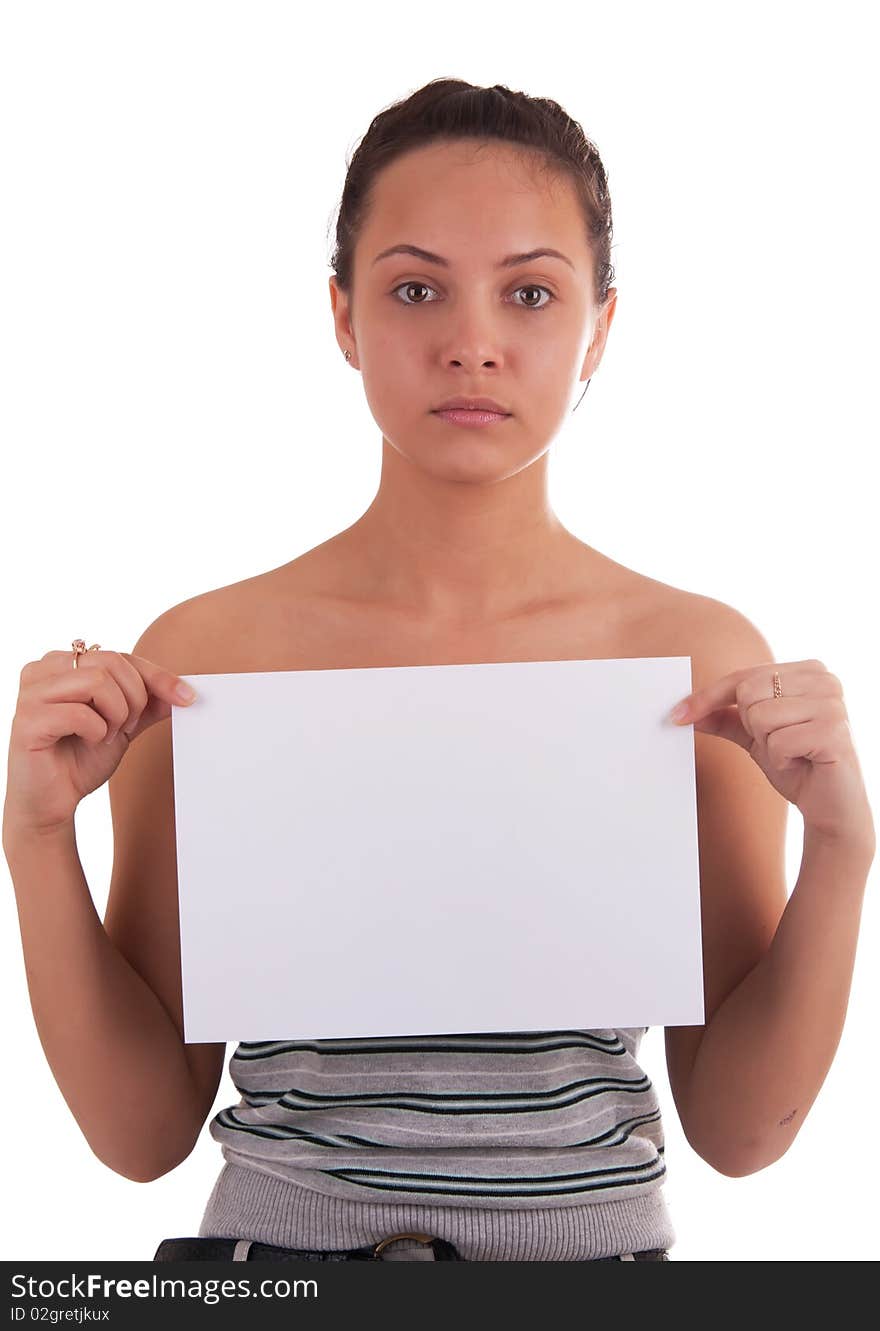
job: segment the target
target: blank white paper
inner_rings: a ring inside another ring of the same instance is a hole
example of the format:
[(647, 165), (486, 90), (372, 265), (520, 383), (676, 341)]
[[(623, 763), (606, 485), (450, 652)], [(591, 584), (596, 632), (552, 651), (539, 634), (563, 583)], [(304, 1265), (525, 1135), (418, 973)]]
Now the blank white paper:
[(189, 707), (171, 709), (185, 1039), (188, 1043), (703, 1024), (704, 1016), (693, 729), (667, 720), (670, 707), (693, 689), (689, 656), (187, 675), (199, 696)]

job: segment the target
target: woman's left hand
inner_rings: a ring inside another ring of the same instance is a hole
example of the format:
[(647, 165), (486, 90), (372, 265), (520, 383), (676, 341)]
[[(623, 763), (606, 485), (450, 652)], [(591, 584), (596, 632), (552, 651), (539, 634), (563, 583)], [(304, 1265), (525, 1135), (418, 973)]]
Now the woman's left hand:
[[(738, 670), (695, 692), (683, 700), (689, 708), (684, 716), (671, 718), (679, 724), (694, 724), (696, 730), (730, 739), (745, 748), (778, 792), (800, 809), (806, 826), (833, 840), (854, 841), (870, 846), (874, 844), (874, 826), (839, 680), (817, 659), (784, 663), (768, 663)], [(782, 696), (774, 696), (774, 672), (779, 676)]]

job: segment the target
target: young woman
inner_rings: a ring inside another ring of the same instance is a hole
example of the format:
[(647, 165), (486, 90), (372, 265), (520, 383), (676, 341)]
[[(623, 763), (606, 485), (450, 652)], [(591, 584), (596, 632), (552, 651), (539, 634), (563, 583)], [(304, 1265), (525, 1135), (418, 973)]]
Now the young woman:
[[(703, 1159), (730, 1177), (766, 1168), (790, 1147), (825, 1079), (843, 1027), (874, 828), (838, 680), (817, 660), (778, 663), (753, 623), (728, 605), (663, 584), (619, 564), (567, 531), (547, 503), (549, 446), (601, 362), (616, 307), (607, 176), (594, 145), (554, 101), (444, 78), (376, 116), (350, 163), (337, 224), (330, 293), (337, 342), (382, 433), (382, 479), (372, 504), (353, 525), (290, 563), (175, 605), (150, 625), (129, 654), (78, 643), (25, 666), (12, 730), (3, 839), (15, 886), (33, 1011), (52, 1072), (94, 1152), (128, 1179), (154, 1180), (188, 1157), (214, 1104), (227, 1046), (183, 1044), (170, 718), (182, 674), (689, 655), (695, 688), (681, 722), (695, 727), (706, 1024), (665, 1029), (669, 1079), (685, 1135)], [(164, 1240), (156, 1258), (356, 1259), (572, 1260), (666, 1259), (675, 1238), (663, 1197), (664, 1137), (658, 1097), (636, 1057), (644, 1028), (240, 1043), (228, 1064), (241, 1100), (209, 1121), (225, 1160), (196, 1237)], [(77, 854), (73, 820), (77, 802), (108, 779), (116, 850), (105, 922), (96, 917)], [(804, 861), (790, 902), (784, 878), (784, 833), (789, 802), (805, 819)]]

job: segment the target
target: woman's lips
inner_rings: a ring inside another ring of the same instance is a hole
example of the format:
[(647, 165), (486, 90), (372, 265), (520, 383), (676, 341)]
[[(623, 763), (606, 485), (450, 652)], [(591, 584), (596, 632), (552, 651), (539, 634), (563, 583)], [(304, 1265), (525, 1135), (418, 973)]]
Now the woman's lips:
[(453, 424), (467, 426), (485, 426), (508, 419), (510, 414), (481, 410), (469, 410), (456, 408), (438, 411), (433, 413)]

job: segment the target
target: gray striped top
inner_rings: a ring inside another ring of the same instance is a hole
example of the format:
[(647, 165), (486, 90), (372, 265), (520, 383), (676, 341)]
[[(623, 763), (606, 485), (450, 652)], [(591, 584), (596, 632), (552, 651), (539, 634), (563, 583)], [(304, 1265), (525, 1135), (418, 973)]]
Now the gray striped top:
[(372, 1203), (396, 1202), (489, 1209), (567, 1207), (636, 1198), (656, 1204), (665, 1173), (663, 1127), (655, 1088), (636, 1060), (644, 1028), (619, 1029), (248, 1042), (239, 1042), (228, 1063), (240, 1101), (214, 1115), (208, 1126), (228, 1165), (259, 1171), (329, 1197)]

